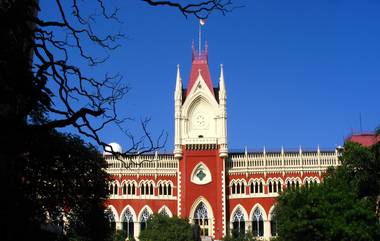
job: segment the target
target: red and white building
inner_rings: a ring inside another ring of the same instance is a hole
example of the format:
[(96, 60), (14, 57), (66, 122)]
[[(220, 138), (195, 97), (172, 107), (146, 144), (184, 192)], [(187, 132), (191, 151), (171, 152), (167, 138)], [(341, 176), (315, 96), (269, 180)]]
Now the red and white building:
[[(125, 161), (129, 168), (112, 156), (106, 156), (109, 166), (107, 170), (115, 180), (110, 185), (111, 195), (107, 206), (112, 212), (112, 217), (117, 229), (124, 229), (128, 236), (138, 237), (141, 230), (148, 227), (146, 221), (151, 213), (160, 213), (170, 216), (175, 215), (188, 218), (190, 222), (200, 224), (201, 234), (204, 240), (220, 240), (228, 233), (235, 231), (251, 231), (265, 241), (276, 235), (276, 219), (272, 212), (279, 192), (287, 188), (298, 188), (303, 185), (312, 185), (320, 182), (324, 171), (330, 166), (339, 165), (337, 150), (323, 151), (318, 148), (313, 151), (305, 151), (301, 149), (292, 152), (288, 150), (251, 152), (246, 150), (242, 152), (230, 152), (228, 148), (227, 127), (227, 94), (222, 65), (218, 85), (214, 86), (209, 70), (207, 45), (205, 50), (200, 52), (193, 48), (191, 72), (187, 87), (183, 86), (180, 70), (178, 66), (174, 96), (175, 119), (174, 154), (157, 154), (137, 156)], [(114, 143), (113, 146), (116, 151), (121, 147)], [(137, 166), (132, 163), (142, 163)]]

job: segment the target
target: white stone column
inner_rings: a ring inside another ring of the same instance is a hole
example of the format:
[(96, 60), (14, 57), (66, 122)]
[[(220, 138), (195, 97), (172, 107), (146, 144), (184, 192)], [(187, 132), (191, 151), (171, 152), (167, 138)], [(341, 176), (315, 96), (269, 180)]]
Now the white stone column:
[(140, 234), (140, 226), (141, 228), (140, 222), (134, 222), (134, 236), (137, 241), (138, 239), (138, 238)]
[(122, 222), (121, 221), (119, 222), (115, 222), (116, 230), (121, 230), (122, 228)]
[(270, 228), (270, 222), (269, 220), (265, 220), (264, 223), (264, 236), (265, 240), (269, 240), (270, 236), (271, 236), (270, 233), (271, 235)]

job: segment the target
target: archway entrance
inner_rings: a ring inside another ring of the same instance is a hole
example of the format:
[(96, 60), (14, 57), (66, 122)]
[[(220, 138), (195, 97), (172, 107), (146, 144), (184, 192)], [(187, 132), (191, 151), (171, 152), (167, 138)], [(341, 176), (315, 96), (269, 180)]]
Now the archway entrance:
[(197, 206), (194, 213), (193, 220), (194, 224), (199, 226), (200, 237), (201, 236), (211, 236), (211, 221), (209, 217), (209, 213), (206, 205), (202, 202), (200, 202)]

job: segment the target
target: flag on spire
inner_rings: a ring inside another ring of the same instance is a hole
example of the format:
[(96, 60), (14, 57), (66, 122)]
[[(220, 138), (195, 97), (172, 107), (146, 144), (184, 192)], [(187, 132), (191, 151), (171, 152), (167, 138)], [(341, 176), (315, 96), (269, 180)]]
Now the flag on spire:
[(201, 26), (205, 25), (205, 19), (200, 19), (200, 24)]

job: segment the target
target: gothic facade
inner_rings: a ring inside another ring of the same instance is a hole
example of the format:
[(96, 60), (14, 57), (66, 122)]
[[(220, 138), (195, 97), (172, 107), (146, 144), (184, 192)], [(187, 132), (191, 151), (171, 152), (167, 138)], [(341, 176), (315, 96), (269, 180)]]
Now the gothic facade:
[[(106, 204), (111, 214), (111, 219), (115, 224), (117, 229), (123, 229), (127, 236), (138, 238), (140, 231), (147, 228), (147, 220), (151, 214), (156, 213), (171, 216), (187, 217), (192, 224), (198, 223), (203, 240), (221, 240), (227, 233), (244, 232), (251, 232), (265, 241), (277, 235), (276, 220), (273, 210), (279, 193), (286, 189), (314, 185), (322, 181), (322, 175), (328, 167), (339, 165), (338, 153), (336, 149), (307, 151), (301, 149), (294, 151), (287, 150), (251, 152), (246, 150), (241, 152), (232, 152), (228, 149), (227, 126), (227, 94), (222, 65), (218, 85), (214, 87), (208, 65), (207, 45), (205, 50), (197, 51), (193, 48), (191, 73), (186, 89), (183, 85), (179, 67), (177, 71), (176, 86), (174, 95), (175, 121), (174, 152), (170, 154), (151, 154), (132, 157), (121, 162), (111, 155), (106, 155), (108, 166), (107, 170), (114, 180), (110, 184), (110, 198)], [(115, 150), (121, 147), (116, 144), (112, 144)]]

